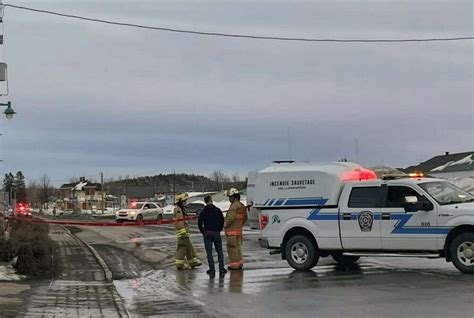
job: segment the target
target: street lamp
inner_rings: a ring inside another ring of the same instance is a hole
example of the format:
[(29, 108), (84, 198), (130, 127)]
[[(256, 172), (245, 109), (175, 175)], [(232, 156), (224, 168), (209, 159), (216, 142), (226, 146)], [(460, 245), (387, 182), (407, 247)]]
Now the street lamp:
[(12, 119), (13, 117), (16, 113), (11, 106), (11, 102), (7, 102), (6, 104), (4, 103), (0, 103), (0, 106), (6, 107), (6, 111), (5, 109), (4, 114), (5, 115), (7, 119)]

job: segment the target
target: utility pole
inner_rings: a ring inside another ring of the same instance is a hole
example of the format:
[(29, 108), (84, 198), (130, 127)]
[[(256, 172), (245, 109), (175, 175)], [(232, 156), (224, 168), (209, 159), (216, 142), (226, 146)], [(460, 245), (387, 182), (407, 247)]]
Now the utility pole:
[(102, 203), (101, 206), (102, 204), (102, 214), (104, 214), (104, 206), (105, 202), (104, 197), (104, 177), (102, 171), (101, 173), (101, 188), (102, 192), (101, 190)]
[(176, 203), (176, 173), (174, 170), (173, 175), (173, 204)]

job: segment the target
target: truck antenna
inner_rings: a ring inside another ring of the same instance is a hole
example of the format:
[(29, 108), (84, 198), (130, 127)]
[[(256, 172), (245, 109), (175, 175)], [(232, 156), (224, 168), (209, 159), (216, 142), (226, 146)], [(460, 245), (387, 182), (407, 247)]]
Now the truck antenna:
[(360, 164), (359, 153), (358, 140), (359, 139), (355, 138), (355, 143), (356, 159), (358, 164)]
[(291, 161), (291, 139), (290, 130), (290, 126), (288, 126), (288, 160)]

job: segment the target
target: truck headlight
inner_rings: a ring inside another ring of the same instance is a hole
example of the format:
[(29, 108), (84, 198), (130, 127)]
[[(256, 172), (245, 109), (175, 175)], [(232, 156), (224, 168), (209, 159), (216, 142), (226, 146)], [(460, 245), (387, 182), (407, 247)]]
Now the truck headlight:
[(137, 213), (134, 211), (130, 211), (130, 215), (135, 215)]

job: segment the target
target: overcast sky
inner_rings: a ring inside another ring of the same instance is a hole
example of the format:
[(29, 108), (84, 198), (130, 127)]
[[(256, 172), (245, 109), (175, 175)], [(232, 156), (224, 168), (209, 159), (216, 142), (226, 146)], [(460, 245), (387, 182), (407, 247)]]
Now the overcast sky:
[[(332, 161), (345, 157), (357, 161), (355, 144), (358, 139), (360, 163), (367, 165), (384, 164), (397, 167), (412, 165), (448, 151), (457, 152), (474, 150), (473, 41), (399, 44), (351, 44), (280, 42), (210, 37), (142, 30), (85, 22), (7, 8), (5, 16), (5, 43), (2, 55), (9, 68), (10, 95), (1, 101), (11, 100), (18, 115), (12, 122), (1, 118), (3, 171), (23, 170), (28, 178), (35, 179), (46, 173), (58, 184), (73, 176), (96, 175), (103, 170), (106, 177), (122, 175), (141, 175), (177, 171), (208, 174), (215, 169), (246, 175), (249, 170), (263, 167), (273, 160), (289, 159), (288, 139), (291, 145), (291, 159), (310, 161)], [(106, 19), (168, 27), (208, 31), (322, 38), (400, 38), (470, 36), (474, 34), (472, 1), (267, 1), (56, 0), (10, 1), (3, 2)]]

